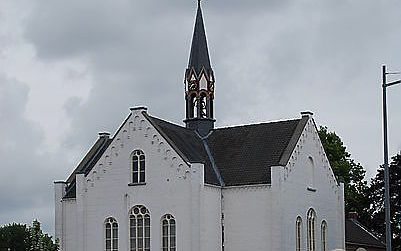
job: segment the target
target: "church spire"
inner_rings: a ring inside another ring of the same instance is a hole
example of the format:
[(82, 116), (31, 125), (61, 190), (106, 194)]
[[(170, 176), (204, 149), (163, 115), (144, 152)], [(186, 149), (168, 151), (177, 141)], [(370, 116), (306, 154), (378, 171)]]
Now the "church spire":
[(186, 89), (185, 93), (186, 105), (186, 119), (183, 121), (186, 123), (186, 127), (197, 131), (204, 137), (214, 126), (213, 104), (214, 100), (214, 85), (215, 81), (213, 71), (211, 67), (203, 18), (200, 0), (198, 0), (198, 7), (196, 16), (193, 36), (188, 66), (185, 73), (185, 83)]
[(199, 74), (203, 67), (206, 70), (211, 70), (210, 62), (207, 43), (202, 13), (200, 0), (198, 0), (198, 6), (195, 24), (193, 36), (188, 68), (192, 68), (193, 67), (196, 73)]

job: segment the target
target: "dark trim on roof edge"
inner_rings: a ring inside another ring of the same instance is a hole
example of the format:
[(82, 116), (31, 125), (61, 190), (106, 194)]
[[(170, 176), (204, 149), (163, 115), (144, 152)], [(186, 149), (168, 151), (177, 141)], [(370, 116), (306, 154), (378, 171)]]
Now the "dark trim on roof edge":
[(370, 248), (368, 247), (381, 248), (381, 249), (385, 248), (385, 244), (383, 242), (383, 246), (381, 246), (373, 244), (369, 244), (361, 243), (351, 242), (345, 241), (346, 246), (347, 244), (350, 245), (354, 245), (359, 246), (366, 247)]
[[(102, 156), (112, 142), (112, 140), (108, 139), (109, 140), (105, 140), (101, 146), (100, 145), (99, 151), (96, 152), (92, 157), (86, 164), (84, 167), (89, 166), (93, 165), (92, 164), (95, 160), (98, 156), (98, 155), (102, 150), (105, 146), (107, 146), (106, 147), (102, 153), (101, 153), (100, 157), (102, 157)], [(89, 174), (95, 165), (95, 163), (91, 168), (87, 170), (85, 168), (80, 172), (75, 173), (77, 174), (84, 174), (85, 177)], [(95, 161), (99, 161), (99, 159), (98, 159)]]
[[(221, 187), (224, 187), (225, 185), (225, 181), (224, 183), (223, 177), (222, 177), (220, 172), (219, 169), (216, 164), (213, 156), (208, 145), (207, 141), (207, 137), (203, 138), (201, 138), (202, 140), (203, 145), (206, 152), (209, 158), (209, 160), (212, 166), (213, 170), (215, 174), (216, 175)], [(210, 134), (211, 133), (207, 134), (210, 135)]]
[[(132, 113), (130, 113), (123, 122), (114, 134), (112, 138), (110, 139), (114, 140), (116, 136), (121, 130), (126, 123), (132, 115)], [(112, 143), (111, 141), (110, 145)]]
[(189, 160), (179, 149), (169, 137), (161, 130), (157, 124), (153, 122), (149, 115), (145, 112), (142, 112), (143, 116), (149, 121), (158, 132), (168, 143), (178, 154), (186, 163), (188, 166), (190, 162)]
[(309, 117), (302, 117), (293, 133), (293, 134), (286, 148), (283, 153), (279, 162), (280, 165), (282, 166), (286, 166), (291, 156), (292, 152), (293, 152), (306, 125), (309, 120)]

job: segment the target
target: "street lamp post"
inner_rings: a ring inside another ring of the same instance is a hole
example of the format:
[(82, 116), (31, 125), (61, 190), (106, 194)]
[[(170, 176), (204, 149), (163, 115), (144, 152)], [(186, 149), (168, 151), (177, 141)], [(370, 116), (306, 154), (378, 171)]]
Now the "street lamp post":
[(387, 97), (386, 88), (393, 85), (400, 84), (401, 80), (396, 81), (387, 83), (387, 75), (394, 74), (399, 74), (397, 73), (387, 72), (385, 64), (382, 67), (382, 75), (383, 81), (382, 85), (383, 93), (383, 126), (384, 148), (384, 169), (385, 191), (385, 215), (386, 237), (386, 251), (392, 251), (391, 244), (392, 237), (391, 230), (391, 225), (390, 204), (390, 179), (389, 175), (388, 152), (388, 144), (387, 121)]

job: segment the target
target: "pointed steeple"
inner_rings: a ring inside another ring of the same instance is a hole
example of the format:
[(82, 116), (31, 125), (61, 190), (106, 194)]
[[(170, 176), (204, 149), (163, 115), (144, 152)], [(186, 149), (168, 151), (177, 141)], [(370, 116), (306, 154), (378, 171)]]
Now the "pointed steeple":
[(200, 1), (198, 0), (198, 5), (190, 54), (188, 66), (185, 73), (185, 81), (184, 81), (186, 88), (185, 96), (186, 102), (186, 118), (184, 121), (188, 129), (189, 128), (197, 131), (203, 136), (207, 134), (214, 126), (215, 119), (213, 114), (214, 92), (214, 86), (215, 80), (213, 71), (211, 67), (203, 18)]
[(207, 71), (211, 70), (210, 60), (209, 55), (205, 30), (204, 25), (202, 12), (200, 0), (198, 0), (198, 6), (195, 24), (190, 55), (188, 66), (189, 69), (193, 68), (198, 75), (199, 75), (203, 67)]

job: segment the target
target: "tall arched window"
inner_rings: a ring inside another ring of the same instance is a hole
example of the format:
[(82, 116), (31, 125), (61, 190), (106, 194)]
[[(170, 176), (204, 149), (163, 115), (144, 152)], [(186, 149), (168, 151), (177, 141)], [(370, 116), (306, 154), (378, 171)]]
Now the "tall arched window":
[(175, 251), (176, 249), (176, 222), (173, 216), (169, 214), (167, 214), (162, 217), (161, 221), (162, 235), (162, 251)]
[(130, 251), (150, 251), (150, 214), (148, 210), (145, 206), (141, 205), (137, 205), (132, 208), (130, 212)]
[(313, 158), (310, 155), (308, 158), (308, 163), (310, 175), (309, 180), (310, 178), (309, 185), (311, 188), (315, 188), (315, 166)]
[(142, 150), (135, 150), (132, 154), (132, 183), (144, 183), (145, 181), (145, 156)]
[(118, 224), (116, 220), (114, 218), (110, 217), (106, 219), (104, 224), (105, 238), (105, 251), (118, 251)]
[(296, 251), (301, 251), (302, 245), (302, 220), (300, 216), (298, 216), (296, 220), (296, 239), (295, 237), (296, 245)]
[(322, 221), (321, 226), (321, 239), (322, 251), (326, 251), (328, 250), (327, 247), (327, 223), (326, 221)]
[(308, 251), (315, 251), (316, 249), (315, 227), (316, 215), (316, 214), (315, 212), (312, 208), (308, 210), (307, 217), (307, 237)]
[(199, 106), (200, 104), (200, 110), (199, 108), (200, 113), (198, 117), (202, 118), (206, 118), (207, 116), (207, 101), (206, 94), (202, 92), (200, 96), (200, 101)]

